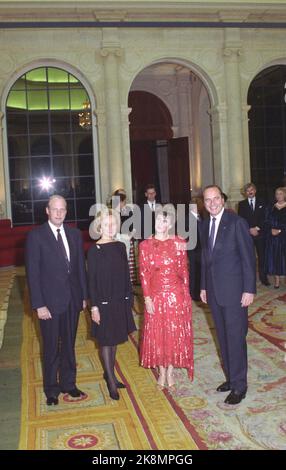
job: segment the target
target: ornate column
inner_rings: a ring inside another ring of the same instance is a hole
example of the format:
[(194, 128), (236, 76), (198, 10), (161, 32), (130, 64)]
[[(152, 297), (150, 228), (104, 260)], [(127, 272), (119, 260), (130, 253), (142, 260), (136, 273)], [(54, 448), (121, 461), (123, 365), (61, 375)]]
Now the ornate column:
[(7, 185), (5, 181), (4, 160), (3, 141), (3, 120), (4, 116), (3, 112), (0, 112), (0, 219), (6, 217), (6, 198), (5, 189)]
[(124, 176), (123, 185), (126, 190), (128, 200), (133, 200), (132, 188), (131, 165), (130, 139), (129, 125), (130, 125), (129, 119), (129, 115), (133, 109), (125, 105), (121, 105), (121, 113), (122, 135), (122, 144), (123, 164)]
[(248, 127), (249, 120), (248, 113), (251, 107), (250, 105), (245, 104), (241, 106), (242, 116), (242, 133), (243, 137), (244, 157), (244, 184), (251, 181), (250, 162), (249, 138), (249, 134)]
[(212, 126), (213, 146), (214, 168), (214, 179), (215, 183), (221, 186), (223, 190), (227, 191), (230, 183), (229, 168), (228, 134), (227, 121), (227, 107), (225, 103), (212, 107), (210, 111)]
[(239, 31), (230, 31), (226, 30), (226, 46), (223, 51), (225, 70), (226, 98), (227, 102), (227, 115), (228, 137), (229, 162), (230, 174), (229, 188), (224, 188), (226, 192), (229, 191), (229, 196), (231, 201), (237, 201), (241, 199), (241, 195), (240, 190), (244, 183), (245, 178), (244, 173), (244, 154), (242, 128), (240, 76), (239, 63), (239, 58), (242, 54), (241, 44), (239, 40)]
[(106, 143), (109, 172), (109, 179), (111, 190), (121, 186), (124, 180), (123, 171), (122, 140), (120, 99), (118, 77), (118, 60), (122, 55), (122, 49), (116, 46), (104, 45), (101, 50), (101, 55), (104, 60), (104, 77), (105, 99), (106, 133)]
[(105, 203), (107, 198), (110, 191), (109, 168), (108, 154), (107, 143), (106, 120), (106, 115), (104, 106), (99, 106), (95, 109), (94, 113), (96, 116), (97, 129), (99, 146), (99, 173), (100, 171), (99, 184), (100, 186), (99, 191), (101, 198), (99, 202)]
[(191, 108), (190, 98), (191, 92), (190, 82), (190, 78), (189, 71), (187, 75), (184, 71), (183, 74), (179, 68), (176, 72), (177, 92), (178, 114), (178, 124), (179, 128), (176, 137), (184, 137), (189, 136), (190, 128), (190, 118), (189, 111)]

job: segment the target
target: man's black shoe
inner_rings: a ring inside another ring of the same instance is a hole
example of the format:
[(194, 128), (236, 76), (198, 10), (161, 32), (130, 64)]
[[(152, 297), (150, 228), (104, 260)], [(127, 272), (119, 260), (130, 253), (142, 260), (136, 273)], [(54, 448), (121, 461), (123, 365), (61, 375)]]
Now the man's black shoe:
[(228, 382), (226, 382), (222, 383), (222, 384), (218, 386), (216, 390), (219, 392), (226, 392), (231, 390), (230, 386)]
[(67, 391), (62, 390), (62, 393), (66, 393), (70, 395), (71, 397), (76, 398), (87, 395), (82, 391), (80, 390), (76, 387), (70, 390), (65, 390)]
[(58, 398), (56, 397), (51, 396), (53, 397), (47, 397), (46, 404), (49, 406), (54, 405), (58, 405)]
[(266, 286), (270, 286), (271, 285), (269, 281), (268, 280), (265, 280), (261, 281), (262, 284)]
[(224, 401), (224, 403), (231, 405), (235, 405), (240, 403), (245, 397), (246, 395), (246, 391), (242, 392), (237, 392), (239, 391), (232, 390), (231, 392)]

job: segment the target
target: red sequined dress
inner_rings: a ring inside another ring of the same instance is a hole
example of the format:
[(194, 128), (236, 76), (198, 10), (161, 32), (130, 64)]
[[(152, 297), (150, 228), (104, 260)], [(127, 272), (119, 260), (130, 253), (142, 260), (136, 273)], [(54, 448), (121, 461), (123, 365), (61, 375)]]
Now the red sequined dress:
[(151, 237), (139, 244), (139, 263), (141, 283), (144, 297), (150, 296), (154, 304), (154, 314), (148, 314), (145, 308), (144, 315), (144, 322), (140, 353), (140, 362), (143, 367), (152, 368), (160, 365), (164, 367), (171, 365), (180, 368), (187, 368), (189, 377), (193, 380), (193, 342), (192, 319), (192, 306), (189, 291), (189, 276), (187, 264), (186, 245), (185, 241), (178, 237), (171, 238), (163, 241)]

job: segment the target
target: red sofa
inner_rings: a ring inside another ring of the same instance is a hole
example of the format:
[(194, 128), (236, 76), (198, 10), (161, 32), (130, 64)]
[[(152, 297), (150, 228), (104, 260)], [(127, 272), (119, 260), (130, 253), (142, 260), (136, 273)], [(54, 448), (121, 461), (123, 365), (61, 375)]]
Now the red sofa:
[[(27, 233), (35, 227), (34, 225), (16, 226), (12, 228), (11, 220), (7, 219), (0, 219), (0, 267), (15, 265), (13, 266), (19, 266), (24, 264), (24, 254), (26, 237)], [(84, 230), (82, 232), (85, 254), (92, 242), (94, 241), (90, 239), (88, 230)], [(71, 223), (74, 227), (77, 224)]]
[(24, 247), (25, 243), (26, 235), (33, 227), (33, 225), (22, 226), (12, 227), (10, 219), (2, 219), (0, 222), (0, 267), (14, 265), (16, 266), (24, 264)]

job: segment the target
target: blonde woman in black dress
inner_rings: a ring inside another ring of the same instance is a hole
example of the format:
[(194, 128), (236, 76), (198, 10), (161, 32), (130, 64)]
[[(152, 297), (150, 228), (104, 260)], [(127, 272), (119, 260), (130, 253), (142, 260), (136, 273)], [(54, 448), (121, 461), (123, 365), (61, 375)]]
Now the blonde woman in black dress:
[(280, 276), (286, 276), (286, 190), (282, 187), (276, 188), (275, 195), (276, 203), (268, 208), (266, 212), (265, 229), (265, 272), (270, 275), (274, 275), (275, 282), (274, 284), (274, 288), (278, 289), (280, 285)]
[(125, 244), (114, 239), (119, 226), (116, 213), (110, 209), (98, 215), (94, 222), (96, 232), (100, 233), (100, 239), (88, 250), (88, 272), (89, 294), (91, 303), (92, 335), (98, 340), (104, 371), (104, 375), (111, 399), (119, 400), (118, 388), (125, 388), (125, 385), (118, 381), (114, 371), (117, 345), (128, 340), (128, 335), (136, 330), (132, 312), (133, 298)]

